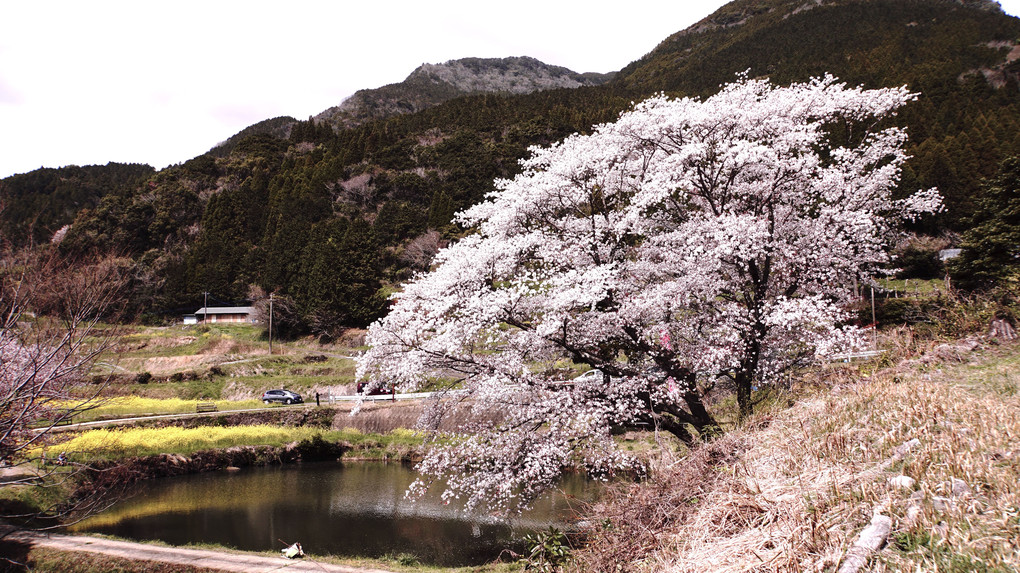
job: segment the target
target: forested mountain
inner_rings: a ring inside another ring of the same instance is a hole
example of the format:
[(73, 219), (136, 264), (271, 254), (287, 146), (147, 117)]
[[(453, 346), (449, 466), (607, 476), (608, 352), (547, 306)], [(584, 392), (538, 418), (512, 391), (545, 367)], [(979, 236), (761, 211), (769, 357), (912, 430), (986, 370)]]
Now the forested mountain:
[(910, 130), (912, 160), (908, 166), (904, 187), (940, 187), (952, 209), (940, 220), (940, 226), (960, 230), (963, 218), (973, 210), (981, 178), (993, 175), (1001, 158), (1020, 152), (1018, 124), (1020, 117), (1019, 62), (1020, 19), (1003, 15), (997, 3), (984, 0), (935, 1), (929, 0), (770, 0), (739, 0), (729, 3), (698, 24), (666, 39), (654, 51), (620, 71), (619, 82), (634, 89), (705, 95), (731, 79), (736, 71), (748, 70), (751, 76), (767, 76), (780, 85), (829, 72), (850, 84), (873, 87), (905, 85), (922, 96), (901, 115)]
[(80, 210), (95, 207), (104, 196), (111, 195), (132, 196), (141, 188), (144, 181), (155, 173), (154, 169), (147, 165), (109, 163), (104, 166), (69, 166), (55, 169), (43, 168), (27, 173), (14, 175), (0, 181), (0, 230), (4, 239), (18, 246), (27, 244), (48, 242), (60, 228), (71, 223)]
[[(736, 0), (688, 30), (677, 33), (602, 85), (549, 89), (521, 94), (506, 86), (497, 93), (461, 94), (492, 71), (492, 66), (472, 68), (480, 59), (419, 68), (404, 84), (360, 92), (368, 101), (344, 117), (335, 108), (308, 122), (279, 117), (253, 126), (203, 156), (146, 176), (127, 190), (109, 191), (96, 203), (64, 204), (61, 213), (80, 212), (59, 247), (66, 252), (113, 251), (130, 255), (137, 266), (129, 305), (138, 314), (158, 318), (197, 308), (205, 291), (222, 300), (244, 300), (253, 285), (293, 302), (294, 322), (300, 327), (328, 334), (345, 326), (366, 324), (383, 310), (383, 292), (426, 266), (437, 247), (464, 232), (450, 223), (453, 213), (476, 202), (493, 189), (493, 178), (513, 176), (529, 145), (547, 144), (614, 118), (634, 101), (662, 90), (671, 95), (704, 96), (744, 72), (782, 84), (829, 72), (848, 82), (873, 87), (905, 84), (922, 95), (895, 120), (909, 128), (913, 158), (906, 168), (903, 190), (938, 186), (947, 198), (948, 211), (922, 231), (963, 230), (980, 190), (980, 178), (993, 175), (1002, 158), (1020, 153), (1020, 94), (1017, 57), (1020, 20), (1003, 14), (993, 3), (943, 0)], [(12, 229), (25, 229), (26, 221), (4, 215)], [(536, 61), (510, 57), (506, 70)], [(12, 178), (2, 181), (8, 197)]]
[(244, 139), (257, 135), (268, 135), (278, 139), (288, 139), (294, 125), (298, 120), (289, 116), (283, 116), (261, 121), (246, 128), (217, 145), (207, 153), (216, 157), (226, 157)]

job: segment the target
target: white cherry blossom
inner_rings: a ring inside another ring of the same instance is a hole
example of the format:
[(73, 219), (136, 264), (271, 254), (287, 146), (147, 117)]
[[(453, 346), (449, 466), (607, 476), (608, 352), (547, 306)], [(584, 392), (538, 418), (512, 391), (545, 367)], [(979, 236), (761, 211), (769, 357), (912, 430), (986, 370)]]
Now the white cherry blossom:
[[(445, 477), (448, 495), (503, 510), (515, 510), (553, 483), (564, 468), (578, 464), (600, 476), (638, 465), (616, 449), (609, 431), (622, 427), (656, 427), (689, 442), (720, 431), (703, 398), (719, 384), (735, 390), (742, 417), (753, 410), (752, 387), (771, 384), (823, 353), (842, 351), (860, 341), (859, 332), (846, 324), (850, 285), (882, 263), (897, 220), (940, 208), (934, 189), (902, 201), (891, 198), (905, 158), (905, 131), (879, 122), (916, 96), (903, 88), (870, 90), (848, 87), (829, 77), (787, 87), (744, 78), (704, 100), (658, 96), (637, 104), (617, 120), (545, 148), (532, 148), (517, 178), (496, 181), (497, 190), (486, 201), (459, 214), (458, 221), (475, 232), (437, 254), (434, 268), (406, 285), (387, 316), (369, 328), (369, 349), (359, 361), (358, 375), (378, 384), (395, 383), (404, 391), (445, 383), (466, 391), (455, 399), (476, 414), (477, 423), (458, 435), (441, 434), (419, 468), (424, 477), (415, 488), (427, 487), (433, 478)], [(562, 366), (571, 362), (599, 369), (604, 374), (571, 384)], [(450, 402), (438, 401), (425, 420), (434, 423)]]

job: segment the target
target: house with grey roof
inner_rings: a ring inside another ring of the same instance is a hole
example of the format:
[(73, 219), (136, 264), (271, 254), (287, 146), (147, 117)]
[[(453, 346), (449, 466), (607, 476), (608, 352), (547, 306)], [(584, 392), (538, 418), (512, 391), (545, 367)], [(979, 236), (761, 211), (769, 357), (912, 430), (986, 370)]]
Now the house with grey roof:
[(244, 307), (203, 307), (191, 314), (184, 316), (184, 324), (213, 323), (253, 323), (253, 307), (248, 306)]

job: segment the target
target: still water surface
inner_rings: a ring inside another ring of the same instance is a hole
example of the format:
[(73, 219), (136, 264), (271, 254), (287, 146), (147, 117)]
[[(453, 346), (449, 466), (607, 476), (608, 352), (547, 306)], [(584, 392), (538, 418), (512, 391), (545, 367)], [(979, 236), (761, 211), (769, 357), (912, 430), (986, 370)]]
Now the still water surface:
[(158, 540), (175, 545), (194, 543), (214, 543), (245, 550), (278, 550), (297, 541), (310, 553), (373, 557), (410, 553), (423, 563), (449, 566), (481, 564), (495, 559), (505, 547), (520, 549), (519, 539), (527, 533), (554, 525), (561, 527), (569, 521), (580, 499), (590, 499), (598, 486), (579, 476), (568, 476), (561, 485), (561, 490), (538, 501), (533, 509), (511, 523), (488, 515), (467, 515), (457, 504), (443, 504), (438, 491), (417, 502), (405, 500), (404, 493), (415, 477), (413, 470), (401, 464), (368, 463), (311, 464), (192, 475), (146, 481), (129, 497), (103, 513), (72, 527), (74, 531), (110, 534), (137, 540)]

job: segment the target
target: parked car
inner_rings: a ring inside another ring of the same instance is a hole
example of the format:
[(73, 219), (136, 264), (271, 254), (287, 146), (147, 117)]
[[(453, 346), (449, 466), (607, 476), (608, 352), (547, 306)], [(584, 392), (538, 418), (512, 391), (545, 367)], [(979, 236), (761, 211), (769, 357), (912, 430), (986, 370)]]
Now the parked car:
[(262, 401), (266, 404), (273, 402), (278, 402), (286, 404), (303, 403), (303, 399), (301, 395), (291, 391), (282, 389), (268, 390), (262, 396)]
[[(392, 394), (394, 390), (392, 385), (385, 386), (377, 386), (367, 393), (367, 395), (388, 395)], [(368, 386), (368, 382), (358, 382), (356, 389), (356, 394), (362, 394), (365, 392), (365, 388)]]
[[(570, 381), (575, 384), (582, 383), (592, 383), (603, 384), (605, 375), (602, 370), (596, 368), (587, 371)], [(619, 380), (616, 378), (611, 376), (611, 380)]]

